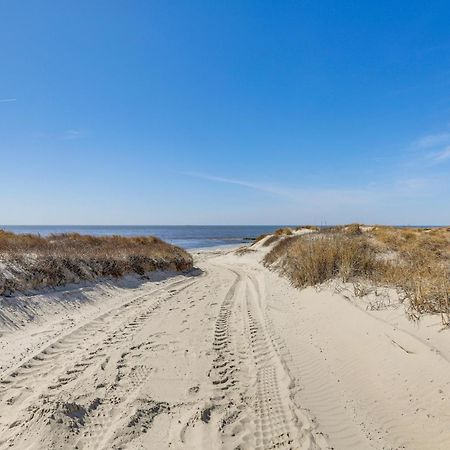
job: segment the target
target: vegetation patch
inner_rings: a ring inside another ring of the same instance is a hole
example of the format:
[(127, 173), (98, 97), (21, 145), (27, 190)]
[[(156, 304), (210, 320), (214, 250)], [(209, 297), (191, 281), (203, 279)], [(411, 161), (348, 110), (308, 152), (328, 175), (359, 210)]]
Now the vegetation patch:
[(259, 235), (259, 236), (255, 238), (252, 245), (260, 241), (266, 237), (270, 235), (266, 233), (266, 234)]
[(275, 236), (289, 236), (293, 234), (293, 232), (290, 228), (286, 227), (287, 228), (281, 228), (276, 230), (274, 233)]
[(302, 226), (298, 226), (295, 228), (297, 232), (298, 231), (303, 229), (307, 229), (313, 231), (320, 231), (320, 227), (315, 225), (300, 225)]
[(448, 228), (430, 229), (400, 228), (379, 226), (367, 228), (353, 223), (347, 226), (330, 228), (314, 234), (290, 237), (279, 242), (266, 256), (264, 261), (267, 266), (277, 266), (297, 287), (314, 286), (338, 277), (344, 282), (354, 282), (367, 281), (374, 284), (397, 288), (411, 316), (417, 318), (424, 313), (440, 313), (444, 323), (448, 324), (450, 315), (450, 232)]
[(169, 244), (155, 237), (90, 236), (75, 233), (52, 235), (45, 237), (29, 234), (17, 234), (0, 230), (0, 295), (7, 295), (15, 291), (24, 291), (47, 287), (52, 287), (85, 280), (91, 281), (103, 277), (118, 277), (128, 274), (136, 274), (140, 275), (157, 270), (172, 271), (184, 271), (193, 268), (193, 260), (191, 255), (181, 248)]
[(254, 253), (255, 251), (255, 250), (249, 247), (242, 246), (244, 247), (239, 247), (239, 248), (235, 250), (235, 254), (242, 256), (243, 255), (250, 253)]
[(274, 243), (278, 241), (280, 237), (279, 235), (273, 235), (266, 239), (262, 245), (264, 246), (262, 247), (267, 247)]

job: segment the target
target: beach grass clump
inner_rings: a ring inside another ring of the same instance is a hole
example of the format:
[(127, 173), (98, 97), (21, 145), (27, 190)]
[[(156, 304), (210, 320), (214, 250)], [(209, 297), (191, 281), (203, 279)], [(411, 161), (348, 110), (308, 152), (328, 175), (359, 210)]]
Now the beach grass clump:
[(270, 236), (264, 241), (265, 242), (261, 245), (264, 247), (267, 247), (278, 241), (280, 238), (280, 236), (275, 234)]
[(425, 313), (441, 313), (444, 323), (449, 323), (450, 307), (450, 233), (446, 228), (428, 230), (387, 227), (370, 227), (371, 232), (364, 232), (361, 225), (352, 225), (327, 229), (313, 235), (296, 236), (280, 241), (265, 257), (264, 261), (267, 266), (277, 267), (298, 287), (315, 286), (332, 279), (356, 283), (362, 280), (369, 283), (397, 288), (411, 316), (416, 318)]
[(382, 247), (399, 252), (404, 255), (410, 254), (427, 258), (436, 258), (444, 260), (450, 259), (450, 231), (446, 228), (425, 229), (409, 228), (381, 227), (379, 226), (374, 228), (371, 232), (374, 238)]
[(285, 228), (280, 228), (276, 230), (271, 234), (269, 233), (262, 234), (255, 238), (253, 241), (252, 245), (253, 245), (259, 242), (268, 237), (269, 237), (263, 244), (264, 248), (270, 245), (282, 237), (292, 236), (294, 234), (292, 230), (293, 229), (291, 229), (287, 227), (283, 227)]
[(361, 235), (363, 232), (360, 224), (356, 223), (355, 223), (348, 225), (343, 228), (344, 233), (348, 235), (354, 236)]
[(235, 250), (235, 254), (241, 256), (248, 254), (253, 253), (256, 251), (250, 247), (246, 246), (242, 246)]
[(279, 237), (282, 236), (289, 236), (293, 235), (293, 233), (292, 229), (288, 227), (283, 227), (285, 228), (280, 228), (275, 231), (274, 234), (274, 235)]
[(294, 229), (297, 231), (304, 229), (307, 229), (313, 231), (320, 231), (320, 227), (316, 225), (300, 225), (302, 226), (298, 226)]
[(257, 243), (258, 242), (262, 240), (268, 236), (270, 235), (266, 233), (267, 234), (262, 234), (256, 237), (253, 241), (252, 245)]
[(193, 265), (192, 256), (183, 249), (169, 244), (155, 237), (92, 236), (73, 233), (53, 235), (46, 237), (30, 234), (17, 234), (0, 230), (0, 295), (17, 291), (23, 291), (45, 287), (52, 287), (85, 280), (91, 281), (103, 277), (120, 277), (127, 274), (143, 274), (157, 270), (182, 271), (191, 269)]
[(322, 283), (332, 278), (339, 277), (345, 282), (354, 277), (363, 276), (373, 271), (376, 260), (374, 256), (374, 250), (364, 238), (357, 239), (344, 235), (333, 235), (325, 234), (312, 238), (304, 236), (298, 236), (283, 241), (265, 256), (265, 263), (269, 265), (282, 258), (282, 267), (297, 287), (311, 286)]

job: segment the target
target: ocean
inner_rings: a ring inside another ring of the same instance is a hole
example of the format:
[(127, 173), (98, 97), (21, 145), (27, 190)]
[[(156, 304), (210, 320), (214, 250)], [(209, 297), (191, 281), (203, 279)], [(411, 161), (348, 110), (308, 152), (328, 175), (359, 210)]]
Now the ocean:
[(90, 225), (82, 226), (60, 225), (43, 226), (39, 225), (35, 226), (14, 225), (16, 226), (0, 225), (0, 229), (17, 233), (26, 233), (39, 234), (43, 236), (54, 234), (74, 232), (82, 234), (86, 234), (100, 236), (112, 235), (131, 236), (146, 236), (150, 235), (158, 237), (168, 242), (186, 249), (201, 248), (230, 245), (244, 243), (249, 238), (254, 238), (262, 234), (270, 233), (285, 225), (229, 226), (98, 226)]

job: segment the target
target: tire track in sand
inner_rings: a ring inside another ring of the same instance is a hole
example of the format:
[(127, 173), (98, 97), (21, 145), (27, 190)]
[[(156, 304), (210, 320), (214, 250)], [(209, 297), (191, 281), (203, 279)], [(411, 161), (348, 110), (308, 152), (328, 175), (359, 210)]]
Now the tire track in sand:
[[(287, 449), (321, 449), (328, 448), (326, 441), (320, 433), (315, 432), (315, 423), (293, 403), (295, 386), (287, 370), (278, 347), (273, 329), (267, 326), (264, 311), (265, 304), (263, 291), (251, 274), (243, 271), (225, 267), (234, 273), (236, 278), (222, 302), (215, 325), (212, 347), (214, 351), (214, 356), (209, 374), (212, 386), (210, 398), (190, 419), (183, 429), (181, 440), (186, 447), (193, 448), (193, 442), (203, 442), (198, 436), (199, 433), (207, 434), (211, 440), (210, 448), (250, 450)], [(209, 430), (205, 432), (205, 423)]]
[[(104, 359), (103, 365), (108, 363), (110, 354), (131, 342), (134, 335), (160, 306), (174, 295), (195, 283), (198, 280), (182, 279), (162, 286), (128, 301), (120, 306), (110, 310), (50, 344), (33, 357), (22, 363), (2, 379), (0, 394), (0, 409), (9, 408), (14, 414), (13, 424), (0, 422), (0, 430), (2, 437), (0, 444), (8, 442), (12, 444), (16, 438), (20, 438), (37, 421), (42, 421), (47, 415), (51, 415), (50, 409), (59, 407), (60, 394), (68, 391), (71, 382), (77, 382), (85, 371), (94, 364), (100, 368), (100, 358)], [(109, 409), (127, 395), (120, 383), (116, 383), (110, 391), (115, 394), (109, 398), (108, 394), (102, 403), (96, 403), (91, 412), (84, 412), (88, 425), (92, 423), (91, 416), (98, 418), (100, 423), (93, 424), (92, 430), (98, 435), (98, 443), (101, 443), (107, 423), (102, 423), (104, 409)], [(133, 371), (125, 375), (130, 377), (133, 391), (145, 381), (146, 375)], [(68, 361), (64, 359), (68, 352), (72, 354), (72, 358)]]
[(256, 450), (277, 449), (322, 449), (328, 447), (324, 437), (316, 433), (313, 421), (304, 412), (297, 408), (292, 399), (295, 391), (295, 384), (288, 371), (277, 343), (277, 338), (273, 330), (268, 325), (265, 318), (264, 305), (264, 299), (257, 280), (249, 273), (247, 284), (246, 306), (248, 318), (248, 335), (250, 340), (256, 374), (256, 392), (254, 402), (254, 410), (256, 414), (257, 431), (256, 436)]

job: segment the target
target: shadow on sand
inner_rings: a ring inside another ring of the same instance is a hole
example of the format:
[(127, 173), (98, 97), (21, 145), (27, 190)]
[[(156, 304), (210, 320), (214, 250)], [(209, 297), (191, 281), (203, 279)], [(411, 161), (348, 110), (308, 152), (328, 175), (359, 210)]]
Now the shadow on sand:
[(199, 277), (205, 273), (200, 269), (195, 267), (188, 271), (181, 272), (159, 271), (151, 272), (144, 275), (128, 275), (118, 278), (107, 277), (98, 279), (94, 281), (76, 283), (63, 286), (19, 293), (9, 296), (0, 296), (0, 339), (3, 332), (10, 330), (22, 328), (37, 317), (46, 314), (50, 314), (54, 306), (61, 310), (73, 311), (74, 308), (78, 308), (83, 304), (94, 304), (98, 295), (112, 298), (115, 289), (137, 290), (145, 283), (153, 283), (158, 284), (174, 277)]

